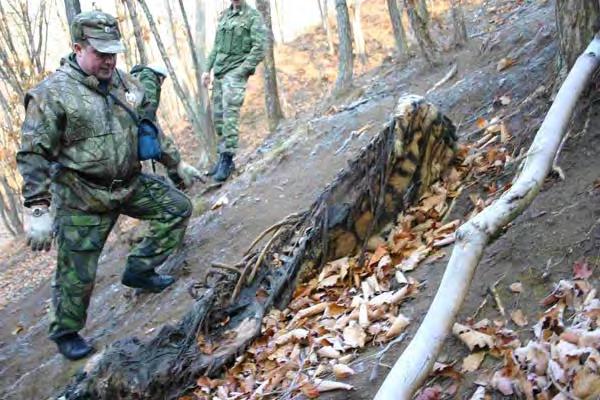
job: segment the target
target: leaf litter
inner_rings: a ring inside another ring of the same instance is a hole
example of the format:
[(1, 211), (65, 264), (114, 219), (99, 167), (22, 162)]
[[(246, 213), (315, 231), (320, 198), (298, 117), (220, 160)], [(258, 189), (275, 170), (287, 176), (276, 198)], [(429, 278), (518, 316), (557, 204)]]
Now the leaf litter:
[[(499, 139), (500, 129), (490, 134), (498, 139), (481, 144), (461, 145), (457, 158), (460, 162), (450, 168), (443, 180), (434, 184), (420, 199), (418, 203), (398, 215), (395, 225), (387, 235), (374, 236), (370, 242), (380, 244), (364, 258), (363, 264), (359, 266), (359, 255), (334, 260), (323, 266), (318, 276), (298, 285), (290, 303), (285, 310), (271, 310), (262, 322), (261, 334), (219, 379), (199, 378), (193, 395), (195, 399), (211, 399), (276, 398), (284, 394), (301, 394), (309, 398), (317, 398), (321, 392), (333, 390), (352, 390), (353, 386), (339, 381), (355, 374), (349, 364), (366, 347), (388, 344), (401, 335), (411, 323), (411, 319), (401, 312), (403, 302), (418, 295), (421, 284), (410, 276), (412, 271), (445, 256), (441, 248), (455, 242), (454, 233), (461, 223), (460, 220), (445, 221), (444, 217), (450, 213), (454, 201), (466, 187), (476, 183), (479, 175), (501, 174), (510, 157), (505, 146)], [(474, 340), (473, 348), (490, 349), (497, 343), (493, 336), (465, 327), (460, 329), (466, 340)], [(488, 192), (489, 197), (485, 200), (477, 195), (473, 198), (473, 208), (468, 217), (478, 213), (509, 186)], [(201, 336), (198, 342), (200, 348), (207, 353), (217, 351), (219, 344), (206, 343)], [(439, 374), (458, 379), (462, 374), (450, 366), (440, 369)], [(478, 360), (463, 361), (463, 368), (472, 369), (486, 357), (484, 351)], [(420, 398), (439, 398), (442, 389), (421, 393)], [(457, 391), (455, 386), (444, 391)]]

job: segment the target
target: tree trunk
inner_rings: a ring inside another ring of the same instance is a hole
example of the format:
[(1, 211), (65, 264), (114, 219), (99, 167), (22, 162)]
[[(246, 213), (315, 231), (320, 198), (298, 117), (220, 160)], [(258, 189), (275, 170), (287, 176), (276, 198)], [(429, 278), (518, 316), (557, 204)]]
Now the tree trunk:
[(200, 120), (196, 113), (189, 97), (185, 94), (184, 90), (179, 81), (161, 38), (151, 13), (147, 5), (145, 0), (138, 0), (143, 10), (155, 39), (158, 48), (172, 81), (176, 93), (181, 100), (185, 109), (193, 130), (201, 141), (201, 147), (200, 162), (203, 164), (207, 164), (209, 160), (209, 156), (207, 152), (208, 140), (207, 134), (201, 130)]
[(400, 55), (404, 56), (408, 54), (408, 48), (405, 29), (402, 20), (401, 7), (398, 6), (397, 0), (386, 0), (389, 12), (395, 40), (397, 50)]
[(361, 19), (361, 8), (362, 0), (354, 0), (354, 18), (353, 29), (357, 52), (359, 58), (362, 64), (366, 64), (367, 60), (366, 48), (365, 43), (364, 36), (362, 28)]
[[(210, 104), (208, 89), (203, 85), (201, 85), (199, 95), (199, 102), (202, 128), (207, 138), (207, 152), (211, 162), (217, 151), (217, 138), (212, 119), (212, 112)], [(197, 1), (196, 3), (195, 48), (194, 50), (200, 66), (205, 65), (206, 35), (206, 5), (204, 1)]]
[(349, 15), (346, 0), (336, 0), (336, 8), (339, 42), (340, 42), (338, 56), (338, 74), (333, 93), (334, 95), (338, 95), (349, 89), (352, 85), (353, 73), (353, 65), (354, 59), (352, 45), (352, 34)]
[(600, 15), (600, 6), (598, 1), (564, 0), (556, 0), (556, 13), (557, 29), (559, 40), (560, 51), (559, 62), (559, 70), (564, 76), (568, 70), (572, 67), (579, 54), (583, 51), (599, 27), (595, 25)]
[(146, 47), (142, 35), (142, 30), (140, 22), (138, 18), (136, 7), (133, 0), (124, 0), (126, 6), (132, 23), (137, 48), (139, 56), (139, 63), (143, 65), (148, 65), (148, 59)]
[(323, 28), (326, 34), (328, 47), (328, 51), (330, 55), (334, 55), (335, 53), (333, 42), (333, 38), (329, 21), (328, 14), (328, 0), (323, 0), (324, 4), (322, 4), (321, 0), (317, 0), (318, 5), (322, 22)]
[(10, 186), (6, 177), (3, 175), (0, 179), (0, 183), (2, 184), (2, 188), (0, 191), (0, 197), (2, 197), (3, 209), (3, 220), (7, 229), (9, 229), (14, 236), (18, 236), (24, 233), (23, 224), (20, 214), (20, 205), (17, 200), (18, 192)]
[(131, 37), (131, 33), (129, 27), (127, 23), (127, 19), (126, 12), (123, 5), (123, 0), (115, 0), (115, 7), (117, 19), (122, 22), (119, 23), (119, 28), (122, 34), (124, 46), (125, 46), (125, 52), (123, 53), (126, 66), (129, 72), (135, 63), (132, 56), (132, 52), (130, 50), (130, 42), (126, 38)]
[(190, 25), (184, 5), (183, 0), (179, 0), (180, 11), (182, 15), (187, 39), (192, 59), (194, 72), (195, 72), (196, 88), (196, 93), (200, 94), (202, 86), (201, 77), (202, 72), (196, 52)]
[(64, 0), (66, 14), (69, 26), (70, 27), (74, 17), (78, 14), (81, 13), (81, 8), (79, 0)]
[(430, 19), (430, 15), (428, 10), (427, 1), (425, 0), (418, 0), (417, 11), (421, 19), (425, 21), (426, 24), (428, 24)]
[(455, 45), (459, 46), (464, 45), (468, 41), (468, 37), (464, 18), (464, 14), (462, 4), (462, 0), (452, 0), (452, 7), (451, 12), (454, 28), (454, 39)]
[(434, 54), (436, 47), (429, 33), (427, 21), (422, 18), (417, 11), (417, 7), (416, 0), (404, 0), (404, 4), (408, 14), (410, 22), (418, 44), (422, 54), (429, 64), (433, 64)]
[(279, 98), (273, 46), (274, 41), (272, 29), (272, 25), (270, 7), (270, 0), (256, 0), (256, 6), (258, 10), (262, 14), (267, 30), (267, 44), (263, 70), (265, 91), (265, 103), (267, 112), (269, 131), (274, 132), (280, 122), (284, 117), (281, 107)]
[(285, 43), (286, 41), (285, 40), (283, 28), (283, 16), (282, 12), (283, 12), (281, 8), (278, 0), (274, 0), (276, 18), (277, 20), (280, 37), (281, 43)]

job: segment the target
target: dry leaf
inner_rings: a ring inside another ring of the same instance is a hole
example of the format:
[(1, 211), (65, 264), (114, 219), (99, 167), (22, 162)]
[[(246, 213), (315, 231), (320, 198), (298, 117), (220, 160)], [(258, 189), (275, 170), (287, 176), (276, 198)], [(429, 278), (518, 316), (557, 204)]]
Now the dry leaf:
[(399, 314), (395, 319), (389, 330), (386, 332), (385, 337), (389, 339), (397, 336), (410, 324), (410, 320), (408, 318), (401, 314)]
[(211, 206), (211, 210), (214, 210), (221, 207), (229, 204), (229, 201), (227, 196), (226, 195), (223, 195)]
[(508, 95), (504, 95), (499, 98), (500, 103), (503, 105), (507, 105), (511, 103), (511, 99)]
[(483, 119), (485, 118), (479, 117), (476, 122), (476, 126), (480, 129), (484, 129), (488, 124), (487, 120)]
[(478, 386), (478, 387), (471, 397), (470, 400), (484, 400), (485, 398), (485, 387), (483, 386)]
[(400, 284), (407, 284), (408, 282), (408, 281), (405, 276), (402, 272), (398, 270), (395, 274), (396, 281)]
[(360, 348), (364, 347), (367, 336), (359, 324), (355, 321), (351, 321), (348, 326), (344, 329), (343, 334), (344, 343), (350, 347), (355, 348)]
[(275, 339), (275, 343), (278, 345), (283, 345), (293, 340), (298, 340), (305, 339), (308, 335), (308, 331), (304, 329), (298, 328), (286, 333), (279, 336)]
[(524, 314), (521, 309), (518, 309), (511, 312), (511, 318), (516, 325), (520, 327), (525, 327), (528, 323), (526, 316)]
[(499, 62), (497, 66), (497, 72), (500, 72), (510, 67), (515, 64), (516, 61), (514, 59), (506, 57), (507, 58), (502, 58)]
[(295, 316), (294, 319), (298, 320), (304, 318), (319, 314), (326, 310), (327, 308), (330, 304), (329, 302), (323, 302), (304, 309), (298, 311)]
[(400, 269), (404, 272), (413, 271), (419, 263), (428, 255), (431, 249), (425, 246), (422, 246), (411, 254), (409, 258), (404, 260), (398, 265), (395, 267)]
[(341, 275), (335, 274), (326, 278), (319, 282), (319, 284), (318, 288), (329, 287), (336, 285), (337, 282)]
[(367, 304), (363, 302), (359, 307), (359, 325), (363, 328), (367, 328), (370, 324), (368, 313), (368, 308)]
[(585, 259), (580, 259), (574, 263), (573, 268), (574, 278), (577, 279), (587, 279), (592, 276), (593, 271), (592, 270), (589, 265), (588, 261)]
[(476, 331), (472, 329), (467, 326), (457, 323), (455, 323), (452, 330), (454, 334), (468, 346), (471, 351), (477, 348), (481, 349), (488, 348), (492, 348), (494, 344), (493, 338), (489, 335)]
[(523, 291), (523, 287), (521, 282), (513, 282), (509, 287), (512, 292), (516, 293), (520, 293)]
[(436, 386), (432, 387), (425, 388), (416, 398), (416, 400), (441, 400), (442, 390), (437, 384)]
[(343, 379), (347, 378), (347, 377), (355, 374), (355, 371), (351, 368), (344, 364), (337, 364), (333, 366), (333, 371), (337, 379)]
[(323, 392), (337, 390), (352, 390), (354, 386), (340, 382), (325, 380), (320, 379), (316, 378), (315, 381), (315, 387), (319, 392)]
[(463, 359), (462, 368), (461, 366), (461, 371), (466, 372), (473, 372), (477, 370), (480, 366), (484, 359), (487, 352), (480, 351), (482, 352), (476, 352), (471, 354)]
[(504, 144), (508, 143), (510, 141), (511, 137), (510, 133), (509, 133), (505, 123), (503, 121), (500, 126), (501, 128), (500, 132), (501, 142)]
[(330, 358), (335, 359), (339, 358), (342, 354), (337, 350), (335, 349), (331, 346), (325, 346), (317, 351), (317, 354), (322, 357)]

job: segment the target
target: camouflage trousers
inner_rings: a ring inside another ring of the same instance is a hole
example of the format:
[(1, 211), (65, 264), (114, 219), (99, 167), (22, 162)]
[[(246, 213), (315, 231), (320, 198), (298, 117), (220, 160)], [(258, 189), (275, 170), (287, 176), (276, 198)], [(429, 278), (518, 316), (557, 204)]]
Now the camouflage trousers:
[(216, 132), (219, 137), (219, 153), (226, 151), (233, 153), (237, 150), (238, 146), (239, 127), (240, 111), (244, 101), (247, 79), (247, 77), (242, 76), (234, 69), (223, 76), (214, 80), (212, 97), (213, 103), (213, 120)]
[(119, 215), (123, 214), (135, 218), (149, 221), (149, 234), (129, 253), (125, 269), (136, 274), (149, 274), (167, 258), (182, 242), (192, 209), (192, 205), (187, 196), (162, 180), (150, 175), (141, 175), (135, 182), (131, 195), (122, 202), (120, 209), (111, 212), (95, 214), (63, 210), (58, 210), (56, 219), (58, 256), (57, 267), (53, 283), (53, 300), (50, 318), (49, 337), (53, 339), (72, 332), (77, 332), (84, 327), (87, 316), (87, 310), (93, 289), (99, 257), (107, 238)]

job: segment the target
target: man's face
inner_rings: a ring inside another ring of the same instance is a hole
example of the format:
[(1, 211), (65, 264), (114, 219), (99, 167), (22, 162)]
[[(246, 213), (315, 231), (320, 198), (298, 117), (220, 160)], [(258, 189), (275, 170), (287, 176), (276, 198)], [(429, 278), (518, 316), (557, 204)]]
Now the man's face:
[(100, 80), (109, 80), (111, 78), (116, 66), (116, 54), (98, 52), (95, 48), (90, 45), (86, 45), (84, 46), (78, 43), (74, 43), (74, 49), (77, 61), (82, 70), (88, 74), (94, 76)]
[(239, 8), (242, 2), (242, 0), (231, 0), (231, 3), (234, 8)]

